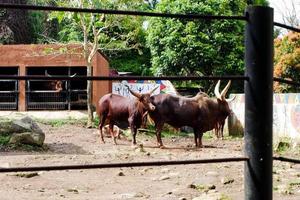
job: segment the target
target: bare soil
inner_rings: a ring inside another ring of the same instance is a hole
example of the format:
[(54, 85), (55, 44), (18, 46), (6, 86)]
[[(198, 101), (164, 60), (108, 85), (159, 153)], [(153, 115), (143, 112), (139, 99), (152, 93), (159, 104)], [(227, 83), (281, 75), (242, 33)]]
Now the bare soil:
[[(239, 200), (244, 198), (244, 162), (239, 162), (203, 164), (169, 166), (104, 169), (71, 170), (57, 171), (41, 171), (36, 174), (27, 172), (9, 173), (0, 173), (0, 200), (39, 199), (71, 199), (90, 200), (95, 199), (112, 200), (135, 199), (142, 200), (146, 199), (161, 200), (221, 199), (226, 200), (230, 199)], [(205, 148), (199, 149), (193, 148), (193, 139), (192, 135), (185, 137), (174, 136), (162, 139), (167, 149), (156, 148), (156, 138), (142, 133), (137, 134), (137, 141), (144, 147), (132, 148), (130, 139), (124, 137), (118, 140), (118, 145), (113, 145), (110, 138), (105, 138), (106, 143), (102, 144), (96, 129), (87, 129), (81, 126), (67, 125), (56, 127), (40, 124), (46, 135), (45, 145), (47, 150), (35, 152), (21, 151), (0, 152), (0, 167), (61, 165), (132, 162), (157, 161), (235, 157), (243, 155), (243, 140), (239, 138), (222, 140), (212, 139), (204, 139)], [(291, 200), (300, 200), (300, 165), (274, 161), (273, 178), (273, 198), (280, 200), (286, 199)]]

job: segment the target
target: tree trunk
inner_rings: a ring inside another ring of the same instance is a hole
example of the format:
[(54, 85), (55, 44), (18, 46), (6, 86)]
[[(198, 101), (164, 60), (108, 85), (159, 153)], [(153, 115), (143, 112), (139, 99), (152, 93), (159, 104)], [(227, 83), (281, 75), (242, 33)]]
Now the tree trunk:
[[(32, 37), (30, 29), (30, 26), (28, 18), (28, 11), (26, 10), (22, 10), (9, 9), (2, 11), (4, 12), (2, 16), (0, 16), (1, 22), (2, 20), (1, 26), (7, 26), (8, 29), (12, 31), (13, 36), (13, 41), (8, 41), (5, 43), (24, 44), (30, 44), (32, 41)], [(1, 3), (8, 3), (23, 4), (27, 4), (27, 0), (0, 0)]]
[[(93, 110), (94, 112), (92, 101), (92, 82), (93, 81), (89, 80), (87, 82), (87, 101), (88, 115), (87, 128), (91, 128), (93, 125)], [(92, 68), (91, 63), (88, 63), (87, 70), (87, 76), (92, 76)]]

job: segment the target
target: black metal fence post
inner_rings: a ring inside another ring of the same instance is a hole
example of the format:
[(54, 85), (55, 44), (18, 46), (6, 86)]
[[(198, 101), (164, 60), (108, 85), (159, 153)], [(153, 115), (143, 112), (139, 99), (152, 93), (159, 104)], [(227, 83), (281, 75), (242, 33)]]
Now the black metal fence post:
[(246, 47), (245, 57), (246, 67), (245, 75), (249, 77), (249, 81), (246, 81), (245, 86), (245, 153), (248, 158), (249, 156), (249, 161), (245, 163), (245, 200), (272, 200), (272, 135), (273, 107), (273, 9), (269, 7), (255, 6), (251, 6), (246, 9), (246, 14), (248, 18), (245, 35), (246, 39), (245, 43)]

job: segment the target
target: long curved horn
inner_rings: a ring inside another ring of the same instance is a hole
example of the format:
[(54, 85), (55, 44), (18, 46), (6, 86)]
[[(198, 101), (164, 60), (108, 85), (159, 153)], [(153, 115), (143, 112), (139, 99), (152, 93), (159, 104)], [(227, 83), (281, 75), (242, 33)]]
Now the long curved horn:
[(78, 74), (77, 73), (73, 73), (75, 74), (68, 76), (70, 77), (74, 77)]
[(219, 91), (220, 84), (220, 80), (219, 80), (216, 85), (214, 91), (214, 93), (217, 98), (217, 99), (222, 100), (222, 97)]
[(223, 90), (222, 89), (221, 96), (224, 101), (225, 100), (225, 96), (231, 84), (231, 80), (229, 80), (227, 84)]
[(232, 102), (236, 97), (236, 95), (233, 96), (233, 97), (229, 99), (225, 99), (228, 103)]
[(156, 87), (149, 92), (150, 95), (157, 89), (161, 86), (158, 86)]
[(141, 96), (142, 95), (138, 93), (131, 90), (128, 85), (125, 85), (131, 94), (139, 99)]
[(45, 76), (52, 77), (52, 75), (48, 74), (47, 70), (45, 70)]

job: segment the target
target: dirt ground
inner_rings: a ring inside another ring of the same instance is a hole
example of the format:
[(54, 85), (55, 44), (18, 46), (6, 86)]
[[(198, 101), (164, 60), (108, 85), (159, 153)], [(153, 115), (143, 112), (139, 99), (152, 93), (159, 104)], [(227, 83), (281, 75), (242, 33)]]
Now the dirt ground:
[[(229, 163), (182, 165), (171, 166), (104, 169), (73, 170), (55, 171), (40, 171), (37, 175), (28, 173), (0, 173), (0, 200), (12, 199), (16, 200), (23, 199), (39, 200), (46, 199), (71, 199), (90, 200), (95, 199), (112, 200), (135, 199), (142, 200), (146, 199), (155, 200), (200, 200), (205, 199), (239, 200), (244, 198), (244, 178), (244, 162), (233, 162)], [(156, 148), (155, 137), (140, 133), (137, 137), (138, 144), (143, 144), (143, 148), (132, 148), (131, 141), (125, 138), (118, 140), (119, 145), (113, 145), (110, 138), (105, 138), (106, 143), (101, 145), (97, 129), (87, 129), (81, 126), (65, 125), (58, 127), (53, 127), (49, 125), (40, 125), (46, 134), (45, 144), (48, 150), (41, 152), (0, 152), (0, 167), (83, 164), (110, 163), (152, 161), (161, 161), (195, 159), (243, 156), (243, 139), (228, 139), (224, 140), (206, 139), (203, 142), (206, 148), (198, 149), (193, 148), (193, 136), (181, 137), (177, 136), (162, 139), (168, 149)], [(273, 193), (274, 199), (281, 199), (296, 200), (300, 199), (300, 165), (296, 165), (275, 161), (273, 172)], [(27, 174), (29, 177), (23, 176)]]

